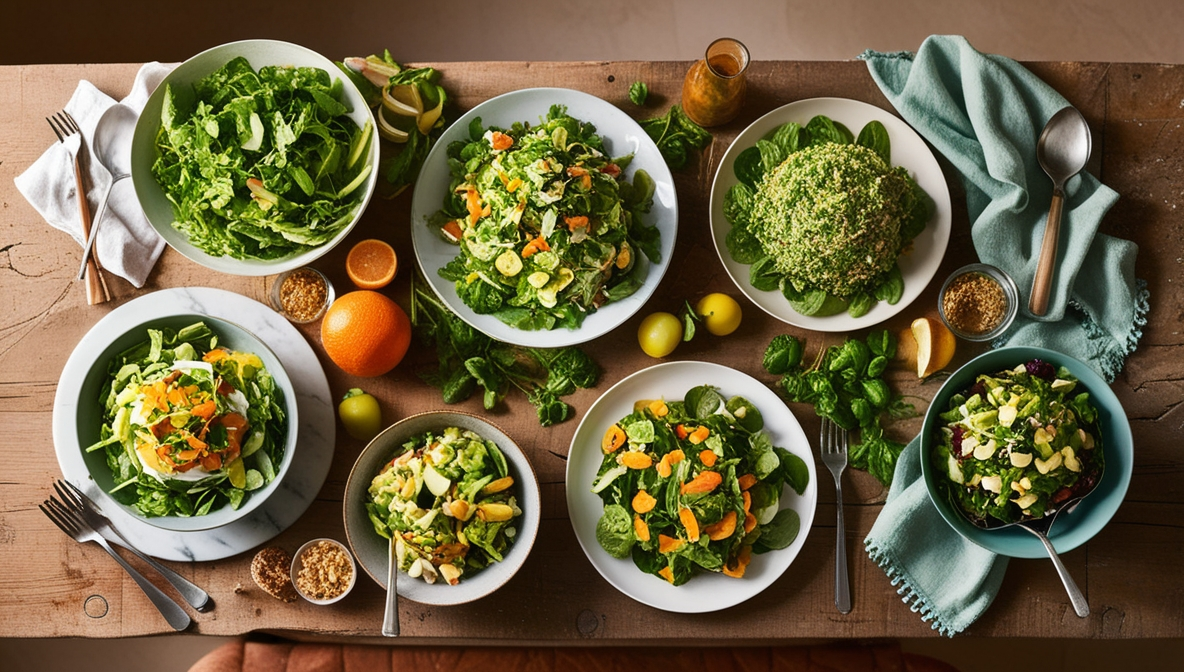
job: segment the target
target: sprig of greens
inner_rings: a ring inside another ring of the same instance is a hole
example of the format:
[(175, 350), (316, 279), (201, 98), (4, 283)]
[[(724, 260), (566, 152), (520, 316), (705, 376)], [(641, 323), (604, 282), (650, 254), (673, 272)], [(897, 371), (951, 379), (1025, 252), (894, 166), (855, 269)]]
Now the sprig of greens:
[(702, 150), (712, 141), (712, 135), (686, 116), (680, 105), (674, 104), (664, 116), (637, 122), (653, 140), (670, 168), (679, 169), (685, 166), (692, 150)]
[(485, 409), (490, 410), (502, 401), (512, 387), (520, 390), (535, 407), (540, 424), (547, 427), (571, 418), (573, 408), (561, 399), (577, 390), (595, 386), (601, 369), (582, 349), (574, 347), (548, 349), (520, 347), (500, 342), (484, 334), (462, 320), (434, 295), (418, 274), (412, 283), (411, 322), (418, 338), (436, 348), (439, 364), (437, 371), (423, 376), (426, 382), (441, 389), (445, 403), (452, 404), (466, 400), (481, 387)]
[(860, 429), (859, 442), (852, 445), (848, 455), (850, 466), (868, 471), (886, 487), (891, 484), (896, 463), (904, 444), (885, 438), (881, 417), (901, 418), (915, 415), (915, 409), (898, 395), (894, 395), (882, 377), (889, 360), (895, 356), (896, 339), (889, 331), (877, 330), (870, 333), (865, 341), (854, 339), (823, 349), (809, 366), (802, 366), (803, 345), (800, 340), (790, 335), (779, 335), (772, 340), (764, 353), (763, 366), (770, 374), (782, 376), (777, 386), (788, 401), (813, 404), (815, 412), (847, 430)]
[(630, 101), (639, 106), (643, 106), (647, 100), (649, 91), (647, 85), (641, 81), (636, 81), (630, 86), (629, 93), (629, 97)]

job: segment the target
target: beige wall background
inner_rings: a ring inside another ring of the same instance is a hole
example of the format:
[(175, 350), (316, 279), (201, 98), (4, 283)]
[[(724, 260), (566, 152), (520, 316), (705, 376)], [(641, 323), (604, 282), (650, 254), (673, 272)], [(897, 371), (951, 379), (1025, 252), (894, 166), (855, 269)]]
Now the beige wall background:
[[(274, 38), (300, 43), (334, 59), (389, 50), (401, 62), (488, 60), (690, 60), (699, 58), (710, 40), (725, 35), (741, 39), (757, 60), (841, 60), (854, 58), (866, 49), (914, 51), (929, 34), (963, 34), (980, 50), (1024, 60), (1121, 61), (1184, 63), (1184, 3), (1179, 0), (757, 0), (645, 0), (525, 1), (389, 0), (385, 2), (288, 0), (149, 2), (145, 0), (26, 0), (6, 3), (0, 29), (0, 64), (179, 61), (216, 44), (247, 38)], [(1184, 659), (1184, 642), (1077, 642), (1029, 640), (992, 641), (963, 638), (907, 641), (906, 648), (942, 658), (969, 672), (995, 672), (1006, 662), (1044, 672), (1139, 669), (1179, 670)], [(0, 640), (0, 672), (76, 670), (181, 671), (226, 639), (184, 635), (120, 640)]]

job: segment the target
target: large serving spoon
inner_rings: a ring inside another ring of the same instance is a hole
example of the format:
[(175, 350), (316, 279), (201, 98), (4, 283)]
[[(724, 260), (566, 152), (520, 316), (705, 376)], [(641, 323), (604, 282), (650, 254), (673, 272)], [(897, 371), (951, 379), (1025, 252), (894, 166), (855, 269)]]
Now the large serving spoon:
[(1093, 480), (1074, 496), (1061, 503), (1056, 509), (1046, 512), (1043, 517), (1018, 521), (1013, 523), (1004, 523), (995, 519), (976, 519), (968, 515), (963, 516), (977, 527), (987, 530), (998, 530), (1016, 526), (1020, 527), (1031, 533), (1040, 540), (1048, 553), (1067, 592), (1076, 615), (1082, 618), (1088, 617), (1090, 613), (1088, 602), (1060, 559), (1054, 547), (1048, 538), (1048, 534), (1060, 513), (1072, 512), (1082, 500), (1095, 490), (1102, 479), (1104, 466), (1092, 474)]
[(106, 110), (97, 123), (92, 141), (93, 154), (110, 175), (111, 179), (97, 209), (91, 229), (82, 254), (82, 266), (78, 279), (83, 277), (87, 261), (90, 256), (96, 236), (106, 209), (107, 202), (115, 183), (131, 176), (131, 149), (132, 137), (138, 116), (136, 112), (124, 105), (117, 103)]
[(1044, 127), (1037, 144), (1037, 159), (1042, 168), (1053, 181), (1054, 189), (1029, 302), (1029, 310), (1033, 315), (1042, 316), (1047, 313), (1053, 273), (1055, 269), (1065, 183), (1084, 168), (1090, 156), (1092, 141), (1088, 125), (1081, 113), (1073, 107), (1066, 107), (1054, 114)]

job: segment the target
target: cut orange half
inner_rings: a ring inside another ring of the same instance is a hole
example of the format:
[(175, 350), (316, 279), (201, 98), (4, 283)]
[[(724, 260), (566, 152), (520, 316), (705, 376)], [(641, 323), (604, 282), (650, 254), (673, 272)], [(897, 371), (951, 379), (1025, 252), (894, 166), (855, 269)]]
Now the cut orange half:
[(397, 257), (393, 248), (386, 242), (376, 239), (366, 239), (354, 245), (347, 256), (346, 271), (352, 282), (359, 288), (372, 290), (384, 287), (392, 281), (397, 271)]

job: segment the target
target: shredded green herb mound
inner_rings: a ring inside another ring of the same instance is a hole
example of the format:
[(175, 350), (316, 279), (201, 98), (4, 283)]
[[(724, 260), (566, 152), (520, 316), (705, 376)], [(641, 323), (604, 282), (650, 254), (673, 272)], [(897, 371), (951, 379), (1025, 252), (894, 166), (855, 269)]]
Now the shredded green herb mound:
[(604, 511), (595, 530), (597, 541), (613, 558), (631, 558), (639, 569), (676, 585), (682, 585), (699, 572), (719, 572), (741, 578), (752, 554), (784, 549), (795, 541), (802, 522), (794, 509), (781, 507), (784, 485), (801, 495), (809, 482), (809, 469), (801, 458), (774, 444), (764, 429), (762, 412), (742, 396), (724, 397), (715, 386), (705, 385), (690, 389), (682, 401), (637, 402), (635, 411), (608, 428), (602, 446), (607, 451), (591, 489), (604, 501)]
[(373, 127), (360, 128), (349, 116), (340, 79), (334, 81), (326, 71), (317, 68), (266, 66), (256, 71), (240, 56), (196, 83), (192, 88), (167, 86), (161, 110), (161, 127), (154, 142), (158, 153), (152, 171), (174, 208), (175, 226), (195, 246), (212, 256), (271, 260), (291, 256), (325, 244), (351, 222), (365, 192), (363, 185), (373, 168), (368, 159)]
[(568, 116), (565, 106), (552, 106), (541, 126), (515, 122), (510, 129), (485, 128), (478, 117), (470, 125), (470, 141), (453, 143), (448, 149), (451, 183), (442, 208), (428, 222), (459, 247), (457, 256), (438, 271), (441, 277), (454, 282), (459, 298), (477, 314), (491, 314), (510, 326), (526, 330), (575, 329), (600, 306), (630, 296), (644, 284), (651, 263), (660, 261), (660, 231), (642, 220), (651, 207), (655, 184), (646, 172), (638, 169), (630, 182), (623, 173), (633, 157), (610, 158), (593, 125)]
[(880, 299), (894, 305), (903, 295), (903, 278), (896, 260), (925, 227), (932, 213), (929, 199), (904, 168), (891, 166), (889, 137), (881, 122), (871, 121), (856, 138), (843, 125), (819, 115), (802, 128), (796, 122), (783, 125), (738, 155), (733, 167), (740, 182), (725, 194), (724, 214), (732, 226), (725, 241), (734, 260), (751, 266), (750, 283), (760, 291), (781, 290), (794, 310), (804, 315), (823, 316), (846, 311), (854, 317), (865, 315)]
[(133, 507), (145, 516), (200, 516), (228, 505), (236, 510), (249, 495), (274, 480), (284, 455), (287, 420), (280, 389), (256, 354), (219, 350), (218, 336), (202, 321), (181, 329), (146, 329), (146, 339), (118, 355), (108, 366), (108, 378), (99, 396), (104, 415), (99, 440), (85, 451), (103, 450), (116, 485), (109, 494), (122, 503)]
[(1043, 517), (1070, 499), (1090, 491), (1102, 475), (1104, 460), (1097, 410), (1090, 401), (1090, 396), (1064, 366), (1054, 372), (1052, 365), (1037, 359), (1009, 370), (979, 375), (969, 388), (953, 396), (943, 414), (935, 451), (931, 459), (953, 504), (974, 520), (994, 526)]

